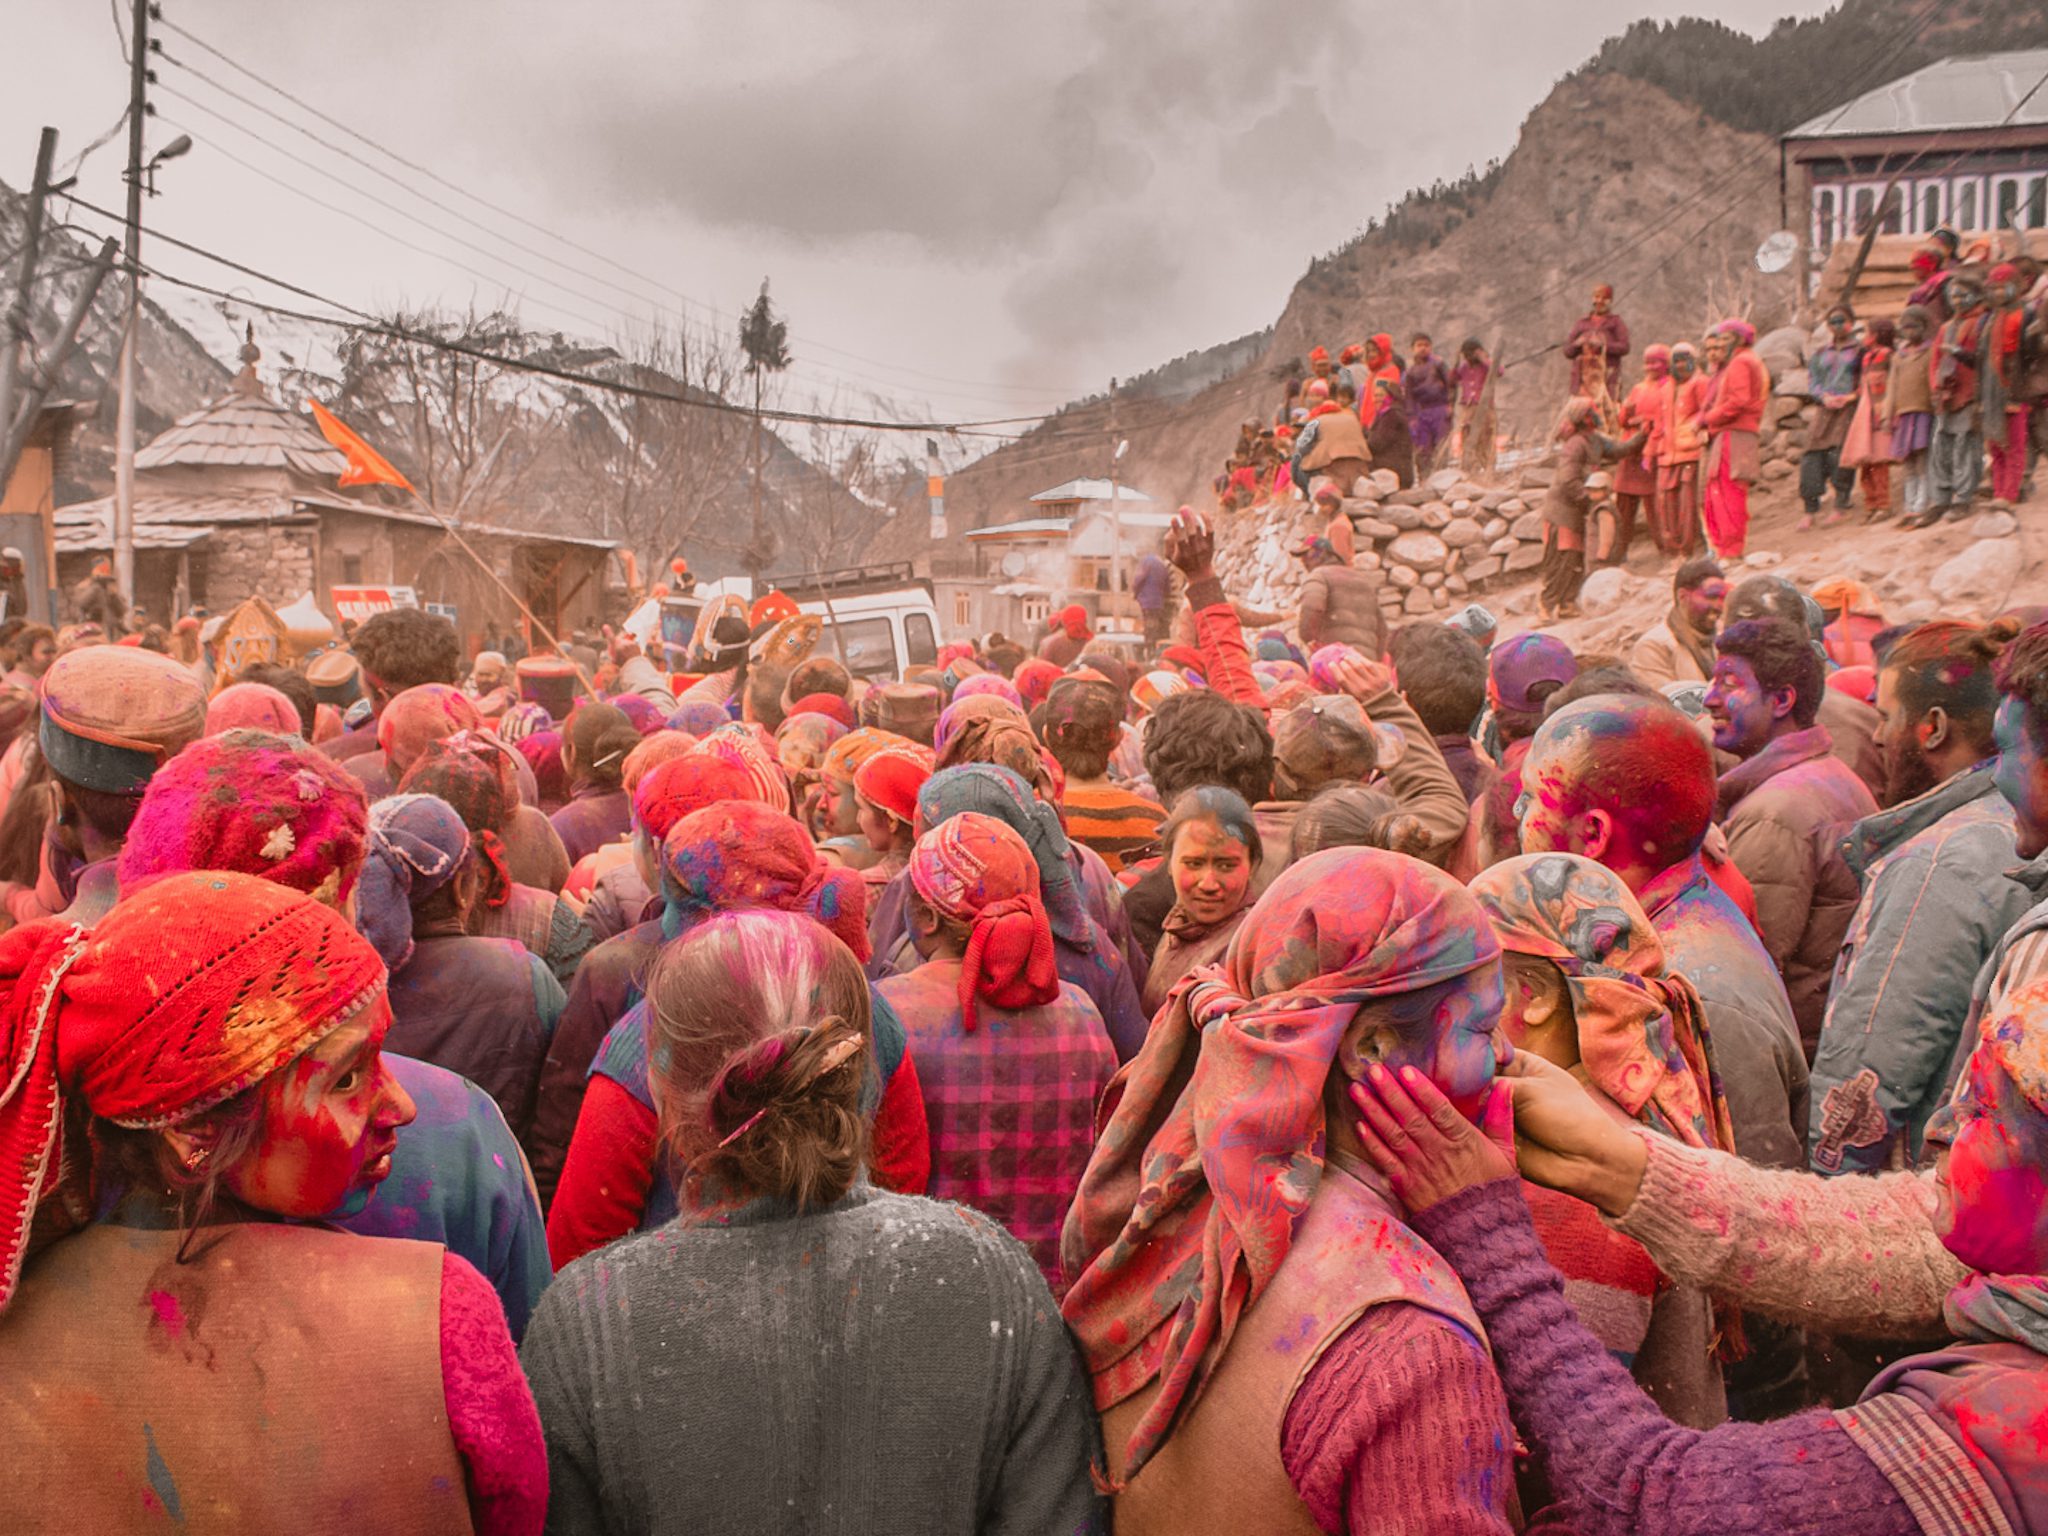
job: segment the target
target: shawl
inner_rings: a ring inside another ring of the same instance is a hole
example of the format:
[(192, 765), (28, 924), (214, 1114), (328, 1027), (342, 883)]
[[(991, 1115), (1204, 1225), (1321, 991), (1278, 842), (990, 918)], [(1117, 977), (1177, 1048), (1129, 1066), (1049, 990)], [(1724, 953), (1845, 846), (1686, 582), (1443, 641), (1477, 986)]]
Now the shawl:
[(1325, 1158), (1324, 1092), (1343, 1040), (1362, 1006), (1376, 999), (1429, 990), (1442, 997), (1426, 1014), (1435, 1039), (1458, 1023), (1498, 1017), (1502, 1002), (1498, 943), (1479, 906), (1450, 876), (1409, 857), (1374, 849), (1342, 848), (1313, 855), (1285, 870), (1239, 927), (1220, 966), (1196, 969), (1176, 984), (1138, 1055), (1120, 1070), (1103, 1099), (1103, 1132), (1062, 1234), (1062, 1264), (1080, 1277), (1062, 1305), (1092, 1375), (1098, 1409), (1115, 1405), (1158, 1377), (1160, 1391), (1133, 1432), (1125, 1477), (1136, 1475), (1211, 1377), (1242, 1317), (1274, 1277), (1320, 1184)]
[(968, 925), (969, 935), (962, 963), (959, 990), (964, 1032), (974, 1034), (978, 1023), (978, 1001), (984, 998), (1001, 1009), (1016, 1009), (1053, 1002), (1060, 990), (1051, 931), (1038, 889), (1038, 871), (1027, 844), (1006, 823), (968, 811), (948, 820), (920, 838), (908, 862), (910, 882), (920, 897), (947, 918)]
[(696, 811), (676, 822), (663, 842), (661, 893), (665, 905), (661, 923), (664, 939), (674, 939), (714, 911), (766, 909), (807, 914), (833, 933), (864, 965), (870, 956), (864, 883), (858, 873), (822, 864), (803, 827), (785, 813), (759, 803), (736, 801)]
[(1094, 950), (1096, 926), (1089, 916), (1069, 856), (1070, 846), (1055, 808), (1036, 797), (1027, 782), (1013, 770), (991, 763), (974, 763), (948, 768), (934, 774), (918, 793), (916, 825), (920, 835), (965, 812), (978, 812), (1004, 822), (1023, 839), (1038, 865), (1041, 899), (1054, 935), (1080, 952)]
[(339, 912), (295, 890), (252, 876), (210, 870), (169, 876), (119, 902), (92, 932), (56, 921), (27, 924), (0, 938), (0, 1310), (14, 1295), (39, 1199), (70, 1162), (59, 1135), (68, 1102), (132, 1130), (180, 1126), (252, 1087), (324, 1038), (384, 992), (384, 966)]
[(1627, 884), (1596, 861), (1568, 853), (1520, 855), (1482, 871), (1469, 885), (1507, 952), (1549, 960), (1563, 974), (1576, 1020), (1582, 1061), (1590, 1080), (1632, 1118), (1689, 1146), (1734, 1151), (1732, 1121), (1714, 1064), (1705, 1010), (1693, 985), (1681, 976), (1666, 973), (1664, 945)]

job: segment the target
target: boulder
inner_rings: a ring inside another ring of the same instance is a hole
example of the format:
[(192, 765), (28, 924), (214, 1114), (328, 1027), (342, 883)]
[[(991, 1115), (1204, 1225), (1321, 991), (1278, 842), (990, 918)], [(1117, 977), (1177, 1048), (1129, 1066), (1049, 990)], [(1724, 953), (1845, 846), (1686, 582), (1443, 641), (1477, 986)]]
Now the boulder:
[(1753, 348), (1769, 369), (1773, 379), (1802, 366), (1806, 360), (1808, 339), (1806, 333), (1796, 326), (1786, 326), (1771, 331), (1758, 338)]
[(1940, 611), (1940, 605), (1932, 598), (1919, 598), (1906, 603), (1897, 610), (1896, 618), (1899, 623), (1909, 625), (1922, 623), (1934, 618)]
[(1365, 478), (1370, 488), (1370, 495), (1383, 500), (1397, 492), (1400, 488), (1399, 477), (1391, 470), (1381, 469), (1373, 471)]
[(1446, 577), (1443, 590), (1453, 595), (1462, 596), (1468, 593), (1470, 589), (1470, 584), (1465, 576), (1455, 573)]
[(1365, 476), (1360, 476), (1355, 478), (1349, 490), (1349, 495), (1356, 497), (1369, 495), (1372, 489), (1369, 478)]
[(1404, 565), (1421, 569), (1441, 569), (1449, 555), (1449, 546), (1435, 534), (1418, 530), (1405, 533), (1393, 541), (1386, 552), (1390, 558)]
[(1412, 616), (1426, 615), (1434, 612), (1437, 606), (1435, 599), (1437, 595), (1426, 589), (1418, 587), (1408, 591), (1403, 603), (1403, 612)]
[(1462, 579), (1469, 583), (1474, 584), (1487, 580), (1498, 574), (1502, 568), (1502, 561), (1499, 557), (1489, 554), (1471, 562), (1463, 570)]
[(1528, 504), (1522, 497), (1515, 496), (1501, 502), (1495, 510), (1502, 516), (1512, 518), (1531, 509)]
[(1511, 498), (1512, 493), (1504, 489), (1495, 489), (1484, 492), (1478, 499), (1478, 506), (1487, 511), (1497, 511)]
[(1438, 588), (1429, 592), (1434, 608), (1439, 612), (1449, 609), (1451, 602), (1451, 595), (1447, 588)]
[(1419, 510), (1423, 526), (1433, 530), (1440, 530), (1448, 525), (1453, 516), (1451, 507), (1438, 501), (1424, 505)]
[(1468, 517), (1455, 517), (1440, 530), (1440, 536), (1445, 544), (1453, 548), (1461, 548), (1481, 542), (1485, 536), (1478, 522)]
[(1806, 397), (1812, 389), (1807, 369), (1801, 366), (1792, 368), (1780, 373), (1776, 369), (1772, 369), (1772, 392), (1774, 397)]
[(1782, 563), (1782, 556), (1776, 552), (1761, 550), (1748, 553), (1740, 563), (1743, 567), (1761, 570), (1769, 569)]
[(1623, 568), (1608, 567), (1593, 571), (1586, 577), (1579, 594), (1579, 605), (1588, 616), (1597, 616), (1612, 612), (1625, 602), (1635, 582)]
[(1399, 589), (1412, 588), (1419, 584), (1419, 573), (1411, 567), (1404, 564), (1396, 564), (1387, 569), (1388, 580), (1392, 587)]
[(1419, 507), (1438, 498), (1427, 486), (1412, 486), (1382, 498), (1385, 504), (1409, 507)]
[(1430, 476), (1426, 482), (1428, 489), (1440, 496), (1446, 495), (1461, 483), (1462, 475), (1456, 468), (1447, 468), (1436, 472)]
[(1504, 517), (1495, 516), (1485, 520), (1482, 529), (1482, 537), (1489, 541), (1500, 538), (1509, 532), (1510, 522)]
[(1389, 505), (1383, 508), (1384, 521), (1391, 523), (1399, 530), (1404, 531), (1422, 528), (1422, 516), (1419, 507), (1404, 505)]
[(1513, 573), (1533, 570), (1541, 564), (1543, 557), (1543, 550), (1539, 544), (1525, 543), (1519, 544), (1514, 552), (1507, 556), (1505, 568), (1508, 572)]
[(1375, 571), (1381, 569), (1383, 562), (1381, 557), (1376, 551), (1365, 550), (1358, 553), (1352, 562), (1355, 568)]
[(1447, 496), (1448, 500), (1476, 500), (1486, 494), (1486, 487), (1461, 477), (1453, 486)]
[(2003, 603), (2026, 562), (2025, 552), (2017, 537), (1980, 539), (1936, 568), (1927, 582), (1937, 600), (1949, 605), (1969, 604), (1989, 612)]
[(1530, 488), (1545, 489), (1551, 485), (1555, 477), (1554, 467), (1539, 465), (1522, 470), (1520, 477), (1520, 486), (1526, 489)]
[(1523, 543), (1511, 534), (1496, 537), (1488, 544), (1487, 552), (1491, 555), (1503, 558), (1513, 553)]
[(2001, 509), (1993, 509), (1978, 515), (1969, 525), (1967, 531), (1970, 537), (1981, 540), (2005, 538), (2017, 532), (2018, 528), (2017, 520), (2011, 513)]
[(1543, 536), (1543, 520), (1539, 512), (1529, 511), (1517, 516), (1510, 525), (1510, 534), (1519, 541), (1540, 541)]
[(1432, 590), (1443, 585), (1446, 579), (1444, 573), (1438, 569), (1422, 573), (1421, 585)]
[(1784, 457), (1767, 459), (1762, 466), (1762, 477), (1767, 480), (1780, 481), (1795, 478), (1798, 468), (1792, 458)]
[(1359, 536), (1375, 540), (1385, 540), (1395, 538), (1402, 530), (1398, 525), (1378, 517), (1354, 519), (1353, 527)]

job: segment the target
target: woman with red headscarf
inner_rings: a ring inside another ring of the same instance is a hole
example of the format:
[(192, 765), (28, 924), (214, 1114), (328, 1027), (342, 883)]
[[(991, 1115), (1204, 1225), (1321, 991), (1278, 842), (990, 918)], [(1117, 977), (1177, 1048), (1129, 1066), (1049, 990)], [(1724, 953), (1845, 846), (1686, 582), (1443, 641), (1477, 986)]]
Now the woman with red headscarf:
[(1700, 424), (1709, 435), (1702, 481), (1704, 489), (1703, 519), (1713, 551), (1723, 560), (1740, 559), (1744, 551), (1749, 520), (1748, 491), (1760, 472), (1758, 440), (1764, 404), (1770, 393), (1769, 372), (1754, 350), (1755, 328), (1746, 321), (1730, 318), (1714, 330), (1723, 358), (1703, 390)]
[[(674, 824), (663, 843), (661, 937), (668, 944), (721, 911), (760, 909), (802, 913), (820, 921), (863, 962), (868, 954), (864, 887), (859, 875), (821, 863), (801, 826), (787, 814), (756, 803), (735, 801), (693, 813)], [(657, 1117), (648, 1074), (646, 1002), (638, 996), (597, 1052), (549, 1217), (550, 1250), (558, 1267), (632, 1230), (661, 1224), (677, 1213), (677, 1186), (659, 1155)], [(901, 1022), (879, 998), (874, 1019), (873, 1127), (871, 1169), (878, 1183), (906, 1193), (922, 1193), (929, 1175), (929, 1149), (923, 1105)]]
[(967, 811), (920, 837), (909, 861), (911, 935), (923, 964), (874, 988), (902, 1020), (916, 1057), (931, 1145), (932, 1168), (928, 1194), (974, 1207), (994, 1217), (1030, 1249), (1056, 1295), (1063, 1291), (1058, 1260), (1060, 1228), (1093, 1146), (1093, 1108), (1117, 1064), (1101, 1015), (1085, 992), (1057, 976), (1051, 927), (1039, 894), (1038, 866), (1022, 836), (994, 817)]
[(1120, 1532), (1507, 1532), (1513, 1435), (1477, 1319), (1450, 1267), (1410, 1231), (1352, 1135), (1345, 1089), (1377, 1064), (1412, 1066), (1462, 1106), (1479, 1103), (1503, 1054), (1496, 1030), (1503, 1002), (1499, 946), (1480, 907), (1450, 876), (1398, 853), (1343, 847), (1295, 863), (1269, 888), (1238, 932), (1221, 966), (1194, 971), (1176, 986), (1137, 1057), (1116, 1076), (1101, 1106), (1102, 1136), (1066, 1224), (1061, 1255), (1076, 1281), (1062, 1305), (1094, 1382)]
[[(164, 1525), (250, 1533), (291, 1529), (540, 1532), (547, 1477), (537, 1420), (496, 1296), (475, 1270), (436, 1244), (356, 1237), (310, 1224), (383, 1178), (413, 1106), (379, 1058), (389, 1019), (382, 962), (339, 912), (284, 886), (241, 874), (172, 874), (127, 897), (93, 930), (38, 923), (0, 940), (0, 1428), (9, 1448), (8, 1521), (14, 1529), (124, 1531)], [(73, 1228), (92, 1210), (98, 1218), (31, 1255), (31, 1241)]]

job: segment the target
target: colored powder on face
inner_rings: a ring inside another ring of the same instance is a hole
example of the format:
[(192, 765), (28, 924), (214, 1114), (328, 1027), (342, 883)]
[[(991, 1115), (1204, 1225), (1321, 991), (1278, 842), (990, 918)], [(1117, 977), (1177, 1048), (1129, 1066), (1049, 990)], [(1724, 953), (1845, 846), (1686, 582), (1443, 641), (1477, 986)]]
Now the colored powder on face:
[(146, 1476), (150, 1487), (175, 1525), (182, 1529), (184, 1522), (181, 1500), (174, 1479), (155, 1442), (152, 1425), (144, 1424), (146, 1447)]

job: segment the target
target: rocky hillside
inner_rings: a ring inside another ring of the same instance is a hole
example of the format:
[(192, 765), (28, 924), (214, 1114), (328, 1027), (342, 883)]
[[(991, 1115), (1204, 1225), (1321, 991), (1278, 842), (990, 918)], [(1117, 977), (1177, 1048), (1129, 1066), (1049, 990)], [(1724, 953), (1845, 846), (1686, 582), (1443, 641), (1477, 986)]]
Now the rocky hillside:
[[(1269, 414), (1310, 347), (1427, 329), (1446, 350), (1469, 334), (1486, 339), (1508, 363), (1500, 401), (1504, 427), (1526, 442), (1540, 441), (1565, 393), (1566, 366), (1555, 350), (1597, 281), (1612, 283), (1637, 345), (1694, 336), (1727, 313), (1743, 313), (1765, 331), (1793, 317), (1795, 278), (1757, 274), (1752, 257), (1761, 237), (1782, 225), (1774, 132), (1946, 53), (2048, 44), (2048, 0), (1949, 0), (1930, 17), (1926, 0), (1849, 0), (1821, 19), (1784, 23), (1759, 40), (1712, 22), (1641, 23), (1610, 43), (1534, 108), (1505, 159), (1463, 182), (1411, 195), (1346, 247), (1309, 264), (1255, 360), (1182, 404), (1119, 396), (1080, 403), (948, 480), (952, 531), (1022, 517), (1029, 494), (1076, 475), (1104, 475), (1116, 437), (1131, 440), (1123, 477), (1160, 501), (1208, 503), (1208, 487), (1245, 416)], [(875, 548), (891, 557), (946, 561), (951, 551), (930, 549), (921, 516), (904, 516), (886, 528)]]
[[(58, 486), (60, 501), (83, 499), (111, 488), (112, 436), (117, 407), (118, 360), (126, 290), (116, 272), (104, 282), (69, 363), (61, 372), (51, 397), (92, 403), (97, 409), (92, 423), (80, 438), (70, 467), (76, 479)], [(140, 435), (144, 440), (224, 389), (231, 376), (229, 368), (145, 294), (140, 334), (137, 410)], [(33, 289), (30, 324), (39, 347), (46, 347), (57, 335), (84, 281), (83, 271), (97, 250), (46, 219), (40, 268), (43, 278)], [(0, 250), (10, 254), (0, 274), (0, 293), (11, 297), (18, 268), (17, 252), (25, 232), (26, 197), (0, 182)]]

